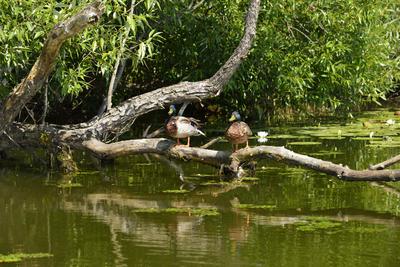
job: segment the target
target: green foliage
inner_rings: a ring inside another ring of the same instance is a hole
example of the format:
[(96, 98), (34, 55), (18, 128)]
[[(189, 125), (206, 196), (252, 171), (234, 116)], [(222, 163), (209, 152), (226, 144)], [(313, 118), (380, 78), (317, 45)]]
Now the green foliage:
[[(238, 109), (245, 114), (251, 114), (255, 117), (262, 117), (268, 113), (282, 111), (296, 112), (305, 110), (346, 111), (357, 108), (363, 103), (384, 101), (387, 94), (394, 88), (400, 77), (399, 65), (400, 29), (398, 18), (400, 7), (399, 2), (394, 0), (354, 1), (298, 0), (282, 1), (262, 1), (263, 6), (259, 19), (257, 37), (250, 56), (240, 68), (221, 97), (217, 101), (227, 109)], [(165, 1), (162, 6), (163, 14), (160, 18), (158, 29), (166, 34), (160, 54), (154, 61), (155, 75), (150, 77), (162, 77), (167, 84), (182, 80), (196, 80), (206, 78), (213, 74), (229, 56), (239, 41), (242, 33), (243, 19), (249, 1), (206, 1), (195, 10), (190, 9), (190, 1)]]
[[(130, 14), (131, 2), (115, 0), (105, 2), (105, 13), (102, 17), (100, 23), (87, 29), (82, 33), (66, 42), (63, 46), (50, 80), (50, 86), (56, 91), (61, 91), (61, 96), (70, 95), (77, 95), (84, 90), (90, 88), (92, 80), (97, 79), (108, 81), (112, 74), (117, 55), (121, 49), (122, 41), (130, 28), (125, 46), (130, 49), (122, 49), (124, 58), (129, 58), (128, 64), (129, 74), (137, 71), (138, 65), (151, 57), (155, 53), (154, 43), (160, 41), (160, 33), (152, 30), (150, 24), (158, 7), (158, 2), (154, 0), (139, 0), (132, 3), (134, 7), (133, 14)], [(41, 1), (37, 0), (21, 1), (12, 1), (0, 0), (0, 45), (3, 49), (0, 53), (0, 96), (5, 94), (25, 76), (38, 56), (48, 33), (55, 24), (74, 14), (91, 1)]]
[(237, 82), (232, 82), (228, 94), (235, 94), (243, 105), (253, 104), (259, 106), (262, 114), (269, 109), (290, 109), (294, 111), (299, 108), (324, 108), (332, 111), (353, 108), (364, 102), (377, 102), (385, 99), (386, 95), (400, 77), (399, 66), (400, 60), (398, 50), (400, 38), (394, 35), (399, 32), (400, 26), (395, 22), (400, 6), (397, 1), (296, 1), (273, 1), (265, 2), (258, 33), (257, 44), (249, 60), (243, 66), (241, 73), (247, 71), (243, 78), (239, 78), (242, 86), (238, 92), (244, 92), (248, 87), (247, 96), (233, 91)]
[(141, 209), (137, 209), (133, 211), (136, 213), (151, 214), (161, 214), (159, 213), (168, 214), (187, 214), (190, 216), (196, 216), (200, 217), (207, 216), (216, 216), (220, 215), (220, 214), (216, 208), (167, 208), (163, 209), (155, 208), (145, 208)]
[(336, 222), (323, 217), (316, 217), (310, 216), (304, 219), (306, 219), (306, 220), (295, 224), (297, 230), (305, 232), (311, 232), (325, 230), (331, 230), (336, 229), (342, 226), (342, 222)]
[[(395, 0), (352, 1), (302, 0), (276, 1), (263, 1), (257, 31), (257, 36), (250, 55), (234, 76), (221, 97), (216, 100), (225, 112), (236, 108), (244, 115), (259, 118), (282, 111), (290, 112), (313, 111), (349, 111), (360, 107), (362, 103), (380, 102), (397, 86), (400, 79), (400, 25), (399, 21), (400, 3)], [(86, 30), (78, 36), (65, 42), (50, 80), (50, 92), (60, 101), (67, 95), (75, 97), (86, 89), (105, 88), (108, 84), (119, 53), (123, 51), (123, 57), (128, 59), (124, 79), (120, 84), (126, 87), (117, 90), (114, 99), (118, 101), (139, 93), (184, 80), (199, 80), (209, 77), (225, 62), (237, 45), (242, 35), (244, 15), (248, 6), (249, 0), (198, 1), (194, 0), (134, 0), (134, 13), (130, 14), (131, 1), (109, 0), (105, 2), (106, 10), (99, 24)], [(41, 1), (37, 0), (15, 1), (0, 0), (0, 98), (9, 92), (27, 73), (37, 57), (49, 30), (58, 22), (76, 12), (90, 1)], [(121, 47), (128, 33), (125, 48)], [(133, 92), (131, 88), (142, 89)]]

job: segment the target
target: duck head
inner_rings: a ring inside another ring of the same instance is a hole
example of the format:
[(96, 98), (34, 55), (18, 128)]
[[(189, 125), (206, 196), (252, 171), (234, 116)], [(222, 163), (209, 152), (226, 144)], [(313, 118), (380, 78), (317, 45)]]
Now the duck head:
[(168, 114), (169, 115), (171, 116), (176, 114), (176, 109), (175, 105), (170, 105), (169, 109)]
[(231, 122), (240, 121), (241, 119), (241, 117), (238, 111), (234, 111), (233, 113), (232, 111), (232, 114), (229, 120), (229, 122)]

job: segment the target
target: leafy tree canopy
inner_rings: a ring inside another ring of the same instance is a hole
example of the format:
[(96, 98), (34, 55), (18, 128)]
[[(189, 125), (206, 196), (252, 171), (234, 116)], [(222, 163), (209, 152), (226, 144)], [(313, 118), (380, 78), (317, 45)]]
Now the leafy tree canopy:
[[(396, 0), (349, 1), (305, 0), (293, 0), (285, 1), (262, 1), (263, 7), (258, 27), (257, 38), (251, 54), (217, 102), (225, 110), (238, 109), (245, 114), (261, 117), (271, 113), (304, 111), (308, 110), (349, 111), (359, 107), (362, 103), (380, 102), (396, 87), (400, 78), (400, 3)], [(73, 99), (84, 93), (102, 89), (102, 95), (110, 79), (118, 53), (122, 51), (128, 63), (115, 97), (116, 101), (165, 85), (185, 80), (196, 80), (207, 78), (218, 69), (234, 49), (242, 34), (243, 18), (248, 1), (240, 0), (140, 0), (132, 1), (115, 0), (106, 2), (106, 11), (99, 25), (86, 30), (79, 36), (67, 42), (62, 51), (49, 84), (58, 102), (68, 96)], [(4, 95), (24, 77), (38, 55), (49, 29), (59, 21), (77, 10), (89, 1), (43, 1), (35, 0), (13, 1), (0, 0), (0, 95)], [(125, 47), (121, 51), (122, 41), (128, 32), (128, 36)], [(130, 13), (131, 6), (135, 10)]]

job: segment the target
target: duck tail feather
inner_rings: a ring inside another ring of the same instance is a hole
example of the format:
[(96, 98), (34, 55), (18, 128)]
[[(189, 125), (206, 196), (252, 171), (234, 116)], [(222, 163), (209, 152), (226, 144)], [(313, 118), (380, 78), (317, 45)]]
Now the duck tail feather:
[(200, 130), (198, 128), (197, 131), (200, 135), (206, 136), (206, 134)]

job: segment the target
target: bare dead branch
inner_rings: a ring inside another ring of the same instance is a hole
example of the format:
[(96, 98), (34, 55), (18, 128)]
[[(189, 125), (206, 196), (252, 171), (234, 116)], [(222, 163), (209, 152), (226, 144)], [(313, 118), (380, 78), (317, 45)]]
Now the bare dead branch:
[(151, 133), (146, 135), (145, 137), (148, 138), (154, 138), (165, 132), (165, 131), (164, 127), (161, 127)]
[(235, 153), (231, 156), (232, 160), (231, 167), (233, 170), (237, 169), (241, 162), (261, 157), (266, 157), (281, 162), (297, 165), (331, 175), (335, 176), (339, 179), (349, 181), (396, 181), (400, 180), (400, 170), (353, 170), (340, 164), (336, 164), (331, 162), (318, 159), (308, 156), (296, 153), (283, 147), (265, 146), (258, 146), (252, 148), (242, 149)]
[(83, 146), (100, 158), (108, 159), (123, 156), (135, 154), (153, 153), (170, 157), (182, 160), (192, 160), (197, 161), (217, 167), (223, 164), (229, 163), (229, 152), (204, 149), (195, 147), (175, 146), (174, 142), (168, 139), (162, 138), (156, 138), (152, 139), (141, 139), (122, 141), (109, 144), (104, 143), (95, 139), (91, 139), (83, 142)]
[[(121, 63), (121, 60), (122, 56), (125, 49), (126, 42), (129, 36), (130, 31), (131, 27), (127, 27), (125, 33), (125, 35), (121, 43), (121, 45), (117, 56), (117, 60), (116, 60), (113, 73), (110, 82), (108, 90), (107, 99), (107, 110), (111, 109), (112, 107), (112, 99), (113, 93), (115, 90), (122, 75), (123, 71), (125, 67), (125, 61), (123, 58)], [(135, 5), (135, 1), (131, 1), (131, 5), (129, 13), (129, 17), (133, 15)]]
[(224, 138), (222, 137), (217, 137), (215, 138), (214, 138), (207, 143), (201, 146), (201, 148), (207, 148), (218, 142)]
[(257, 158), (268, 158), (280, 162), (297, 165), (320, 172), (337, 177), (339, 179), (349, 181), (396, 181), (400, 180), (400, 170), (353, 170), (341, 165), (296, 153), (283, 147), (269, 146), (260, 146), (249, 148), (241, 149), (233, 153), (226, 151), (222, 151), (212, 150), (194, 147), (175, 146), (175, 143), (168, 139), (158, 138), (160, 139), (143, 139), (123, 141), (110, 144), (106, 144), (95, 139), (83, 142), (84, 146), (96, 155), (103, 158), (113, 158), (133, 154), (151, 153), (163, 155), (176, 159), (187, 160), (192, 160), (217, 167), (228, 164), (232, 172), (238, 174), (240, 173), (240, 166), (244, 163)]
[(386, 168), (399, 162), (400, 160), (400, 155), (398, 155), (396, 156), (391, 158), (383, 162), (373, 165), (368, 168), (371, 170), (381, 170)]

